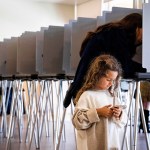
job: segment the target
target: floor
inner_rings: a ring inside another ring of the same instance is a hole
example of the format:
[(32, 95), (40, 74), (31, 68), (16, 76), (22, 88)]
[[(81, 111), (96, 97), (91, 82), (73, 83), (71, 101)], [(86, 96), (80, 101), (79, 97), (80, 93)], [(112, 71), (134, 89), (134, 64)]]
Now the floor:
[[(3, 133), (1, 131), (0, 136), (0, 150), (30, 150), (36, 150), (35, 138), (33, 138), (32, 143), (30, 149), (29, 146), (29, 142), (25, 142), (25, 137), (27, 129), (27, 123), (25, 115), (24, 117), (22, 131), (22, 140), (23, 141), (19, 142), (19, 134), (17, 124), (15, 128), (14, 127), (14, 132), (13, 137), (10, 138), (9, 146), (6, 148), (7, 139), (3, 137)], [(71, 121), (66, 120), (68, 121), (65, 121), (65, 135), (62, 139), (61, 141), (59, 150), (76, 150), (75, 138), (74, 129), (71, 122)], [(40, 148), (38, 149), (45, 150), (54, 150), (52, 134), (51, 134), (52, 132), (50, 130), (50, 134), (47, 138), (46, 134), (46, 130), (43, 130), (42, 137), (41, 135)], [(147, 150), (146, 145), (145, 134), (143, 133), (138, 133), (137, 144), (137, 150)], [(124, 148), (124, 150), (127, 150), (127, 148)], [(149, 137), (150, 135), (150, 134), (148, 135)], [(45, 129), (44, 127), (43, 129)], [(149, 138), (150, 140), (150, 137)]]

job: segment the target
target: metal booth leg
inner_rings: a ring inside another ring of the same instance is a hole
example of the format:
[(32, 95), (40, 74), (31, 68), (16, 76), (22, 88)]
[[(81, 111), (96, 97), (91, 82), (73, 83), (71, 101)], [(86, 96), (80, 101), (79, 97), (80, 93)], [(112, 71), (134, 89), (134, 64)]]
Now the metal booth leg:
[[(123, 150), (124, 144), (125, 141), (127, 137), (126, 138), (127, 134), (127, 131), (129, 119), (130, 117), (130, 132), (132, 127), (132, 121), (131, 114), (132, 108), (131, 110), (132, 107), (133, 99), (135, 88), (135, 81), (134, 83), (133, 81), (129, 83), (129, 90), (130, 94), (129, 92), (130, 95), (129, 99), (130, 101), (128, 111), (127, 117), (128, 116), (127, 120), (127, 124), (126, 124), (123, 136), (123, 142), (122, 140), (121, 150)], [(132, 87), (131, 89), (131, 85), (132, 83)], [(127, 148), (128, 150), (128, 146), (127, 144)], [(130, 147), (131, 149), (131, 146)]]
[(60, 150), (59, 149), (61, 138), (62, 133), (65, 119), (66, 112), (67, 108), (64, 108), (63, 116), (60, 129), (58, 140), (58, 143), (56, 147), (56, 150)]
[[(56, 145), (55, 150), (59, 150), (61, 139), (63, 131), (63, 130), (65, 119), (67, 108), (64, 108), (63, 113), (62, 120), (60, 126), (59, 135), (58, 136), (58, 140), (57, 145), (55, 142)], [(68, 87), (69, 87), (71, 82), (68, 81)], [(73, 109), (71, 105), (71, 111), (73, 114)]]
[(135, 115), (134, 130), (134, 146), (133, 144), (134, 150), (136, 150), (137, 144), (137, 134), (138, 124), (139, 110), (139, 105), (141, 110), (142, 111), (140, 111), (142, 119), (142, 122), (144, 126), (144, 130), (146, 139), (147, 149), (149, 150), (150, 148), (148, 137), (147, 130), (145, 122), (145, 119), (144, 114), (142, 101), (140, 93), (140, 81), (137, 81), (136, 83), (137, 89), (136, 94), (135, 109)]

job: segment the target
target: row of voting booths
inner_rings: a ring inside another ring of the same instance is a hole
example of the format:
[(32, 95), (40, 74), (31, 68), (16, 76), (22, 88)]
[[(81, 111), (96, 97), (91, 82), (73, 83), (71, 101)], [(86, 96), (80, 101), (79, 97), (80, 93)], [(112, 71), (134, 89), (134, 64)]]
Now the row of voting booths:
[[(20, 37), (13, 37), (9, 39), (4, 39), (4, 41), (0, 43), (0, 73), (3, 77), (7, 76), (18, 75), (29, 75), (34, 74), (43, 75), (54, 76), (58, 74), (64, 74), (67, 76), (71, 75), (72, 76), (74, 75), (79, 61), (80, 59), (79, 52), (81, 44), (86, 35), (88, 31), (94, 31), (98, 26), (108, 22), (119, 19), (130, 13), (135, 12), (142, 13), (142, 10), (126, 8), (113, 7), (111, 12), (103, 12), (103, 16), (99, 16), (96, 18), (84, 18), (80, 17), (75, 20), (70, 20), (69, 23), (62, 26), (57, 26), (41, 27), (41, 30), (36, 32), (25, 31)], [(144, 66), (149, 66), (144, 63)], [(146, 51), (144, 56), (146, 57)]]
[[(134, 60), (140, 61), (149, 72), (150, 66), (148, 61), (149, 51), (149, 28), (150, 20), (148, 16), (150, 9), (150, 3), (144, 3), (143, 10), (126, 8), (113, 7), (111, 11), (104, 11), (102, 16), (98, 16), (95, 18), (88, 18), (80, 17), (75, 20), (71, 20), (63, 26), (55, 26), (41, 27), (40, 31), (35, 32), (25, 31), (20, 37), (12, 37), (9, 39), (4, 39), (4, 41), (0, 43), (0, 70), (1, 78), (2, 98), (0, 102), (0, 109), (2, 117), (0, 124), (0, 129), (3, 134), (3, 136), (7, 138), (6, 148), (8, 148), (13, 132), (15, 126), (15, 122), (18, 122), (18, 130), (19, 136), (18, 138), (20, 142), (24, 141), (22, 134), (23, 114), (27, 114), (27, 127), (25, 139), (30, 150), (34, 138), (36, 148), (40, 148), (40, 143), (43, 130), (46, 130), (46, 136), (51, 137), (51, 141), (50, 144), (53, 149), (59, 149), (60, 140), (64, 141), (67, 140), (66, 134), (67, 130), (62, 130), (65, 125), (63, 113), (64, 110), (63, 105), (63, 99), (76, 71), (78, 63), (80, 59), (79, 52), (81, 44), (88, 31), (94, 31), (98, 26), (108, 22), (120, 19), (126, 15), (135, 12), (143, 14), (143, 29), (144, 35), (142, 55), (136, 56)], [(7, 112), (10, 94), (12, 94), (10, 109), (10, 119), (7, 119)], [(136, 137), (132, 144), (124, 144), (124, 148), (132, 146), (136, 147)], [(133, 134), (129, 137), (130, 142), (134, 135)], [(73, 106), (68, 107), (71, 108), (71, 112), (73, 112)], [(149, 148), (149, 143), (147, 139), (147, 148)], [(17, 120), (13, 119), (17, 116)], [(61, 129), (63, 133), (60, 133)]]

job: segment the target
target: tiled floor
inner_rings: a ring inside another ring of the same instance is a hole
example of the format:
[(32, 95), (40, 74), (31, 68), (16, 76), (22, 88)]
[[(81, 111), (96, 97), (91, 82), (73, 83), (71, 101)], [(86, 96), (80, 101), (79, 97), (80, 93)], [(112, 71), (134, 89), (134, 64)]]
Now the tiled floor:
[[(61, 140), (60, 149), (61, 150), (76, 150), (75, 138), (74, 129), (70, 121), (66, 121), (65, 124), (65, 130), (66, 136), (65, 134), (66, 140)], [(9, 146), (7, 149), (8, 150), (29, 150), (29, 143), (25, 141), (26, 126), (26, 122), (24, 119), (24, 127), (22, 129), (22, 142), (19, 142), (18, 128), (16, 127), (14, 131), (14, 135), (13, 138), (11, 138)], [(52, 136), (51, 131), (49, 137), (46, 137), (46, 135), (45, 128), (44, 128), (40, 144), (40, 149), (43, 150), (54, 150)], [(145, 134), (143, 133), (138, 133), (137, 146), (137, 150), (147, 150), (146, 145)], [(6, 145), (7, 139), (3, 137), (3, 135), (4, 134), (0, 133), (0, 150), (6, 150)], [(30, 150), (34, 150), (36, 149), (35, 142), (34, 138), (33, 137), (32, 144)], [(123, 150), (127, 150), (126, 148)]]
[[(22, 141), (20, 143), (19, 137), (19, 133), (17, 125), (17, 122), (15, 127), (13, 137), (10, 138), (9, 146), (6, 146), (7, 140), (7, 138), (4, 138), (2, 132), (0, 132), (0, 150), (30, 150), (36, 150), (35, 138), (33, 137), (32, 143), (30, 149), (29, 146), (29, 142), (26, 142), (26, 137), (27, 125), (26, 116), (24, 119), (22, 131), (22, 138), (21, 136)], [(75, 139), (74, 129), (70, 121), (66, 121), (65, 124), (65, 135), (63, 134), (61, 139), (60, 148), (58, 149), (63, 150), (76, 150)], [(40, 145), (40, 149), (43, 150), (54, 150), (53, 138), (52, 131), (52, 124), (50, 124), (50, 129), (51, 127), (49, 134), (50, 132), (49, 136), (46, 136), (46, 129), (44, 125), (43, 129), (43, 132), (41, 138)], [(1, 122), (1, 116), (0, 118), (0, 124)]]

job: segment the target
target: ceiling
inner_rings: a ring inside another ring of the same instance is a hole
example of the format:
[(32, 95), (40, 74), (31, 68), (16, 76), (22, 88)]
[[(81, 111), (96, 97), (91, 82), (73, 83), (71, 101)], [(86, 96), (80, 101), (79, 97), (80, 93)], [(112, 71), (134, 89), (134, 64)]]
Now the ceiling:
[(88, 1), (92, 1), (90, 0), (32, 0), (35, 1), (40, 1), (45, 2), (58, 3), (63, 4), (74, 5), (76, 2), (76, 4), (80, 4)]

